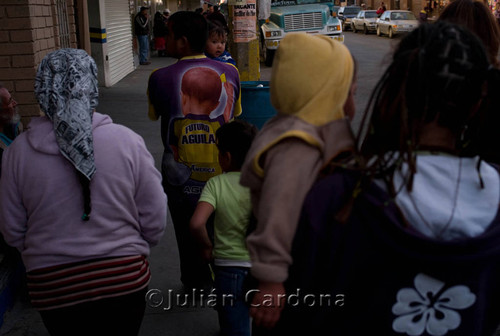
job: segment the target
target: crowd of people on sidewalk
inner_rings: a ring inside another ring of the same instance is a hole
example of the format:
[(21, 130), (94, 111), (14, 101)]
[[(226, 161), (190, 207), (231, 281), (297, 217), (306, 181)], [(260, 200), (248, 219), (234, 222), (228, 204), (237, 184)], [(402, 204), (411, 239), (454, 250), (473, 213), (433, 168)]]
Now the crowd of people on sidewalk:
[[(374, 88), (357, 134), (353, 134), (350, 123), (356, 112), (358, 62), (344, 44), (324, 36), (290, 32), (282, 40), (275, 56), (270, 83), (270, 102), (278, 113), (260, 129), (238, 118), (242, 113), (240, 74), (226, 46), (229, 31), (223, 13), (212, 7), (209, 14), (190, 11), (155, 13), (153, 26), (154, 44), (160, 56), (174, 57), (177, 63), (152, 71), (147, 82), (148, 118), (161, 123), (160, 135), (164, 149), (159, 172), (141, 136), (97, 112), (99, 99), (96, 62), (84, 50), (67, 48), (48, 53), (37, 68), (34, 91), (44, 116), (32, 120), (24, 132), (18, 119), (17, 104), (6, 87), (0, 84), (0, 231), (6, 244), (18, 250), (23, 261), (30, 298), (51, 335), (138, 335), (142, 323), (151, 275), (149, 253), (164, 235), (168, 212), (173, 222), (180, 260), (180, 280), (187, 293), (214, 292), (221, 336), (324, 334), (325, 329), (339, 335), (362, 335), (376, 333), (387, 335), (493, 335), (500, 322), (500, 150), (498, 146), (500, 71), (500, 27), (485, 3), (473, 0), (454, 0), (434, 23), (423, 23), (396, 44), (388, 66)], [(149, 64), (149, 9), (143, 6), (134, 20), (141, 64)]]
[[(158, 57), (166, 57), (166, 38), (168, 34), (167, 24), (171, 13), (170, 9), (166, 8), (162, 12), (158, 11), (154, 14), (153, 20), (150, 20), (149, 7), (142, 6), (134, 19), (134, 32), (137, 37), (139, 54), (139, 65), (150, 65), (150, 51), (156, 51)], [(224, 14), (220, 10), (219, 6), (207, 3), (207, 8), (205, 12), (202, 8), (198, 8), (195, 12), (203, 15), (210, 25), (209, 32), (209, 38), (205, 52), (205, 56), (220, 60), (237, 65), (231, 56), (226, 45), (229, 32), (228, 24)], [(153, 33), (150, 34), (151, 28)]]

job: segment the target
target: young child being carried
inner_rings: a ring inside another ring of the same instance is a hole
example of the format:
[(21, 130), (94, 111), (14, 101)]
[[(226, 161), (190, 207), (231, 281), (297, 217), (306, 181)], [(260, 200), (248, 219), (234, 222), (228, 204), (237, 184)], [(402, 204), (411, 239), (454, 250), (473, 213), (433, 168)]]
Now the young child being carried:
[[(253, 139), (257, 131), (256, 127), (242, 120), (235, 120), (221, 126), (216, 133), (217, 145), (219, 152), (219, 162), (224, 173), (208, 180), (202, 192), (197, 206), (190, 223), (190, 230), (199, 243), (202, 256), (209, 264), (214, 260), (215, 270), (214, 286), (218, 297), (217, 306), (221, 335), (245, 335), (250, 336), (250, 329), (249, 308), (243, 292), (243, 281), (248, 273), (251, 265), (249, 255), (245, 241), (251, 213), (250, 189), (240, 185), (240, 170)], [(214, 228), (214, 245), (210, 240), (206, 227), (207, 220), (215, 211)]]
[(354, 149), (350, 126), (345, 116), (352, 118), (354, 114), (355, 66), (352, 56), (344, 45), (324, 36), (313, 36), (301, 33), (290, 33), (282, 40), (276, 54), (271, 76), (270, 87), (271, 102), (279, 114), (264, 125), (254, 141), (242, 169), (241, 184), (250, 188), (253, 210), (257, 221), (256, 228), (247, 238), (252, 264), (251, 274), (259, 283), (250, 311), (256, 326), (273, 327), (279, 318), (282, 306), (278, 300), (273, 305), (261, 303), (269, 297), (278, 298), (284, 293), (283, 282), (288, 278), (288, 269), (292, 262), (290, 252), (303, 201), (306, 194), (316, 179), (321, 168), (340, 153)]
[(229, 52), (226, 50), (227, 36), (227, 31), (224, 26), (215, 21), (208, 21), (209, 27), (209, 37), (205, 49), (205, 55), (212, 59), (231, 64), (236, 66), (236, 63)]

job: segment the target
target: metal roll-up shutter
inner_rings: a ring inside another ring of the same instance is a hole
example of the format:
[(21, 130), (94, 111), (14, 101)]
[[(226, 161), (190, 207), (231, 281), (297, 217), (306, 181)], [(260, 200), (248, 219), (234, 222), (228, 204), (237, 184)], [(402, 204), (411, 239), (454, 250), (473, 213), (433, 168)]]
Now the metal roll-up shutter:
[(107, 36), (107, 53), (109, 65), (109, 81), (111, 85), (115, 84), (128, 74), (134, 70), (133, 49), (132, 41), (133, 37), (129, 11), (129, 0), (105, 0), (105, 13)]

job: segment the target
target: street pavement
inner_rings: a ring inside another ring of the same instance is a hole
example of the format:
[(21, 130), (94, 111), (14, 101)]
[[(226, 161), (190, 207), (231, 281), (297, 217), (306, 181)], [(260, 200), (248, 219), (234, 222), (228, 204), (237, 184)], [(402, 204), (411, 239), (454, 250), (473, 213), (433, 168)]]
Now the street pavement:
[[(199, 300), (186, 306), (183, 301), (169, 309), (169, 292), (174, 297), (183, 290), (180, 281), (179, 264), (177, 246), (172, 224), (169, 218), (166, 231), (160, 243), (152, 249), (150, 260), (152, 275), (150, 286), (152, 290), (151, 303), (147, 308), (139, 336), (167, 335), (172, 336), (213, 336), (218, 335), (217, 315), (214, 309), (202, 305)], [(163, 148), (160, 137), (160, 123), (149, 120), (147, 116), (147, 98), (146, 94), (148, 77), (153, 70), (172, 64), (175, 60), (171, 58), (152, 56), (150, 65), (141, 66), (110, 88), (100, 87), (100, 96), (98, 112), (110, 115), (114, 122), (129, 127), (143, 137), (148, 148), (155, 160), (156, 166), (159, 170)], [(374, 36), (366, 36), (346, 32), (346, 44), (358, 62), (358, 92), (356, 96), (357, 114), (352, 127), (357, 128), (371, 91), (386, 65), (387, 55), (392, 43), (387, 39), (381, 39)], [(49, 336), (37, 312), (30, 306), (29, 300), (21, 295), (12, 309), (5, 314), (4, 322), (0, 330), (0, 336)], [(270, 79), (271, 68), (261, 64), (260, 69), (261, 80), (266, 81)], [(160, 304), (162, 295), (164, 300)]]
[[(159, 244), (152, 249), (150, 259), (152, 275), (150, 287), (153, 291), (151, 297), (151, 304), (147, 307), (139, 336), (148, 336), (164, 335), (175, 336), (218, 336), (218, 325), (216, 311), (210, 307), (202, 307), (199, 300), (186, 306), (183, 300), (179, 304), (175, 304), (170, 309), (169, 292), (175, 298), (177, 293), (182, 293), (177, 246), (173, 226), (169, 217), (165, 234)], [(148, 107), (146, 94), (148, 77), (154, 69), (171, 65), (175, 60), (168, 57), (157, 57), (153, 55), (150, 65), (142, 65), (110, 88), (100, 87), (98, 112), (110, 115), (114, 122), (129, 127), (143, 137), (147, 147), (155, 159), (156, 166), (160, 171), (160, 166), (163, 147), (160, 137), (160, 121), (154, 122), (148, 119), (147, 114)], [(3, 324), (0, 330), (0, 336), (49, 336), (38, 314), (31, 306), (26, 296), (21, 294), (13, 308), (5, 314)], [(370, 58), (370, 62), (365, 62), (364, 52), (370, 52), (363, 47), (364, 42), (355, 37), (353, 46), (363, 60), (360, 64), (358, 75), (361, 79), (358, 88), (360, 95), (356, 98), (361, 100), (361, 108), (365, 105), (368, 97), (369, 88), (379, 75), (371, 69), (381, 69), (372, 65), (380, 60)], [(266, 81), (270, 79), (271, 68), (261, 64), (260, 69), (260, 80)], [(164, 301), (160, 304), (162, 296)]]
[[(169, 218), (164, 236), (158, 245), (152, 248), (150, 259), (152, 279), (149, 287), (152, 291), (139, 336), (148, 336), (165, 335), (174, 336), (213, 336), (218, 335), (218, 324), (216, 311), (207, 303), (199, 300), (186, 303), (182, 294), (177, 246), (172, 222)], [(143, 137), (147, 147), (155, 159), (156, 167), (160, 170), (161, 157), (163, 148), (160, 137), (160, 121), (154, 122), (147, 118), (147, 98), (146, 94), (148, 77), (153, 70), (172, 64), (176, 60), (166, 57), (151, 57), (151, 65), (141, 66), (110, 88), (100, 87), (98, 112), (110, 115), (114, 122), (129, 127)], [(5, 314), (4, 322), (0, 330), (0, 336), (49, 336), (38, 314), (31, 306), (25, 295), (20, 295), (13, 308)], [(270, 80), (270, 68), (261, 66), (261, 80)], [(179, 303), (169, 304), (169, 292), (173, 298), (180, 297)]]
[[(176, 240), (172, 224), (169, 218), (166, 231), (160, 243), (152, 249), (150, 260), (152, 275), (150, 286), (152, 290), (151, 303), (147, 308), (139, 336), (167, 335), (172, 336), (218, 336), (217, 313), (210, 307), (203, 307), (199, 300), (186, 306), (183, 300), (170, 309), (169, 292), (175, 298), (177, 293), (181, 293), (181, 289), (178, 254)], [(147, 116), (147, 98), (146, 94), (148, 77), (153, 70), (172, 64), (175, 60), (171, 58), (152, 56), (150, 65), (141, 66), (110, 88), (100, 87), (98, 112), (110, 115), (114, 122), (129, 127), (143, 137), (148, 148), (155, 160), (156, 166), (159, 170), (163, 148), (160, 137), (160, 123), (149, 120)], [(387, 64), (387, 53), (394, 46), (394, 41), (373, 36), (368, 36), (346, 32), (346, 44), (358, 62), (358, 88), (356, 96), (357, 114), (352, 127), (357, 128), (372, 89)], [(0, 336), (49, 336), (38, 314), (30, 305), (26, 297), (22, 296), (17, 301), (12, 310), (6, 313), (3, 325), (0, 329)], [(266, 81), (270, 79), (271, 68), (260, 65), (261, 80)], [(161, 304), (162, 294), (164, 300)]]
[[(169, 218), (166, 231), (160, 243), (152, 249), (150, 260), (152, 272), (150, 304), (147, 308), (139, 336), (154, 336), (158, 335), (181, 336), (218, 336), (218, 324), (216, 311), (208, 306), (208, 301), (204, 307), (199, 299), (186, 306), (182, 294), (179, 304), (170, 305), (169, 292), (175, 298), (177, 294), (182, 292), (177, 247), (173, 226)], [(111, 116), (115, 123), (127, 126), (142, 136), (159, 170), (163, 149), (160, 137), (160, 122), (152, 122), (147, 117), (147, 100), (146, 93), (148, 77), (153, 70), (173, 63), (174, 59), (153, 57), (151, 65), (141, 66), (112, 87), (108, 88), (101, 87), (98, 111)], [(390, 53), (394, 48), (399, 39), (392, 40), (371, 35), (365, 35), (346, 32), (345, 43), (357, 61), (358, 69), (358, 87), (355, 99), (357, 110), (352, 129), (357, 130), (372, 90), (390, 61)], [(6, 313), (4, 323), (0, 330), (0, 336), (49, 336), (40, 318), (25, 296), (21, 296), (11, 311)], [(260, 65), (261, 80), (268, 81), (270, 77), (271, 68)], [(495, 334), (500, 336), (500, 331)]]

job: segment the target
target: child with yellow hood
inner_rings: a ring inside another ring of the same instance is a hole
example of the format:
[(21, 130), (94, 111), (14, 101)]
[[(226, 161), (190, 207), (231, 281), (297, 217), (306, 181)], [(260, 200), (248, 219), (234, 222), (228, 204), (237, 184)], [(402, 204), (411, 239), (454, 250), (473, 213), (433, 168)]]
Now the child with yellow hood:
[[(250, 312), (256, 326), (273, 327), (279, 318), (283, 305), (278, 295), (284, 293), (283, 282), (288, 278), (288, 268), (292, 262), (290, 251), (304, 198), (323, 167), (340, 153), (354, 149), (354, 143), (348, 119), (354, 115), (353, 95), (355, 88), (353, 59), (347, 48), (337, 41), (321, 35), (312, 36), (304, 33), (290, 33), (282, 40), (276, 54), (271, 76), (270, 87), (271, 103), (278, 112), (276, 117), (268, 121), (257, 135), (247, 156), (242, 170), (240, 183), (250, 188), (253, 212), (257, 220), (256, 229), (247, 237), (247, 244), (252, 260), (251, 274), (259, 283)], [(269, 297), (274, 299), (273, 304), (269, 304)]]

